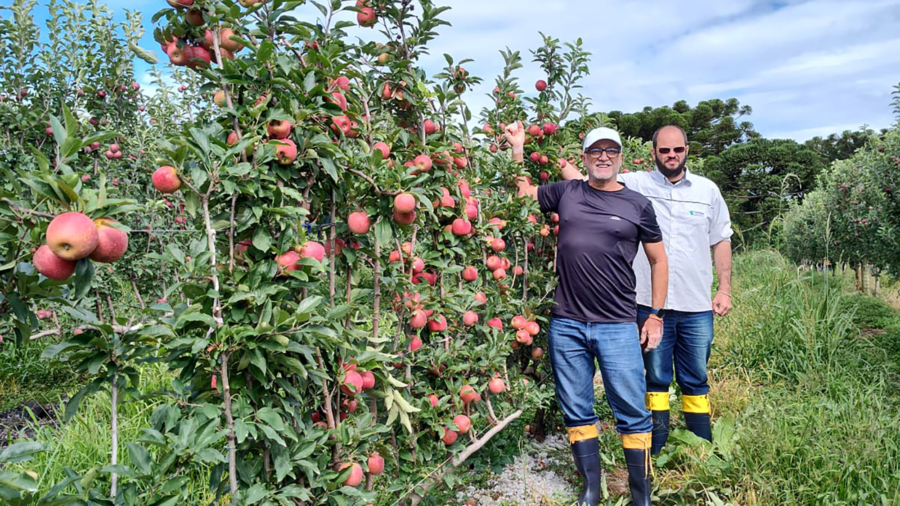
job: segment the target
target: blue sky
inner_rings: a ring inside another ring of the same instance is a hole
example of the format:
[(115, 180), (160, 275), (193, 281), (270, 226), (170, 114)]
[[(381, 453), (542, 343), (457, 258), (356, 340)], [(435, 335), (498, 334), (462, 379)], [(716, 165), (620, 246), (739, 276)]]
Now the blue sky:
[[(670, 105), (681, 98), (693, 105), (703, 99), (735, 97), (754, 108), (749, 119), (765, 137), (803, 139), (867, 125), (879, 129), (895, 123), (890, 106), (892, 88), (900, 79), (900, 0), (804, 0), (762, 1), (755, 0), (627, 1), (443, 0), (453, 8), (442, 16), (453, 25), (442, 28), (422, 66), (432, 75), (445, 64), (442, 54), (449, 53), (456, 59), (473, 58), (476, 62), (465, 65), (468, 71), (485, 79), (483, 85), (466, 95), (473, 112), (488, 104), (494, 78), (503, 67), (499, 49), (506, 47), (521, 52), (526, 67), (516, 72), (526, 93), (536, 93), (531, 83), (542, 77), (540, 69), (530, 61), (530, 53), (541, 41), (539, 31), (565, 42), (583, 38), (585, 49), (591, 53), (591, 74), (584, 82), (583, 94), (591, 98), (596, 110), (636, 111), (648, 106)], [(121, 19), (125, 7), (143, 12), (147, 33), (141, 46), (159, 52), (151, 36), (150, 17), (165, 3), (161, 0), (110, 0), (110, 9)], [(311, 5), (299, 8), (299, 16), (313, 21), (322, 15)], [(381, 40), (381, 33), (371, 29), (353, 29), (351, 35)], [(140, 77), (149, 67), (140, 60), (136, 66)], [(355, 13), (342, 13), (344, 19), (355, 19)], [(138, 78), (146, 85), (146, 75)]]

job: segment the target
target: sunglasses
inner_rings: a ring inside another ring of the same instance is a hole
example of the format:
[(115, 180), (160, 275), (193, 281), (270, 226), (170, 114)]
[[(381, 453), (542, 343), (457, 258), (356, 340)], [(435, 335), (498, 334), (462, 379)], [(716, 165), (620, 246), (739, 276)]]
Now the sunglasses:
[(676, 153), (680, 154), (685, 152), (686, 148), (687, 147), (681, 146), (673, 148), (662, 147), (664, 148), (657, 148), (656, 151), (661, 154), (667, 154), (671, 152), (669, 151), (673, 151)]

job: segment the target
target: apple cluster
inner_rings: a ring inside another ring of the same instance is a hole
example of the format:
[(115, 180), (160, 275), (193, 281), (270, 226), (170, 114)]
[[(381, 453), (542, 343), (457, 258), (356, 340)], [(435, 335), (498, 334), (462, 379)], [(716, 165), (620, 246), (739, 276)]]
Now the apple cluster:
[(128, 246), (128, 236), (125, 231), (115, 227), (116, 221), (110, 218), (101, 218), (93, 220), (81, 212), (66, 212), (55, 217), (48, 226), (46, 233), (46, 244), (41, 246), (34, 252), (33, 265), (39, 273), (53, 280), (62, 281), (70, 278), (75, 271), (77, 261), (87, 258), (96, 262), (109, 263), (114, 262), (123, 256)]

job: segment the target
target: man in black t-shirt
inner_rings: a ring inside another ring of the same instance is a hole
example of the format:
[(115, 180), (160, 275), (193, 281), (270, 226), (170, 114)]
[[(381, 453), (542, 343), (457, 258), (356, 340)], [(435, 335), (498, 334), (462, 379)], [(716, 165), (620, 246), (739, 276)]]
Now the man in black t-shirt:
[[(608, 127), (591, 130), (584, 139), (583, 160), (589, 175), (588, 181), (565, 181), (541, 187), (532, 186), (523, 176), (518, 178), (519, 194), (537, 199), (542, 212), (558, 212), (560, 225), (557, 252), (557, 271), (559, 278), (549, 332), (549, 351), (558, 401), (563, 412), (576, 466), (585, 479), (585, 487), (578, 499), (579, 504), (597, 505), (600, 500), (600, 458), (593, 390), (594, 359), (599, 363), (609, 404), (616, 419), (628, 468), (630, 487), (635, 506), (650, 506), (649, 454), (652, 424), (644, 400), (646, 388), (641, 347), (656, 348), (662, 336), (662, 320), (649, 317), (639, 332), (637, 326), (636, 282), (632, 264), (640, 243), (644, 248), (651, 265), (653, 308), (663, 308), (666, 294), (668, 267), (660, 229), (651, 203), (647, 198), (616, 181), (624, 156), (619, 134)], [(506, 127), (505, 135), (512, 148), (514, 161), (523, 161), (524, 132), (521, 122)]]

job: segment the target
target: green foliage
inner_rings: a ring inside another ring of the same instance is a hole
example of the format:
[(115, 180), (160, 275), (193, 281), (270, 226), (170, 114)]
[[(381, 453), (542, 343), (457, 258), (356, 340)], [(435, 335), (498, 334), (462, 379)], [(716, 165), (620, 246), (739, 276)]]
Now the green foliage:
[(676, 125), (684, 129), (688, 137), (692, 154), (699, 157), (718, 155), (733, 145), (739, 145), (758, 136), (750, 122), (738, 120), (753, 113), (751, 107), (747, 105), (741, 106), (737, 99), (731, 98), (725, 101), (718, 99), (702, 101), (693, 108), (683, 100), (677, 102), (671, 107), (666, 106), (658, 108), (646, 107), (639, 113), (624, 113), (620, 111), (609, 112), (609, 118), (617, 127), (621, 134), (640, 138), (650, 142), (655, 131), (664, 125)]
[[(824, 138), (819, 136), (814, 137), (803, 144), (815, 151), (831, 163), (837, 160), (848, 159), (858, 150), (864, 147), (869, 140), (875, 133), (872, 129), (861, 129), (856, 131), (852, 131), (846, 130), (840, 134), (831, 134)], [(882, 130), (883, 135), (887, 130)]]
[(767, 227), (786, 209), (791, 199), (800, 199), (815, 186), (816, 177), (825, 167), (824, 160), (813, 151), (791, 140), (774, 140), (755, 138), (744, 144), (734, 146), (713, 157), (704, 160), (704, 174), (718, 185), (728, 205), (733, 224), (742, 231), (747, 242), (754, 242), (752, 231), (758, 236), (767, 231)]
[(848, 159), (835, 161), (828, 170), (819, 175), (817, 189), (809, 194), (804, 205), (793, 206), (785, 216), (785, 230), (783, 246), (794, 261), (819, 262), (827, 258), (833, 263), (847, 262), (854, 266), (859, 264), (870, 265), (876, 275), (883, 270), (897, 272), (900, 267), (900, 201), (895, 180), (900, 160), (900, 131), (890, 130), (883, 135), (869, 137), (869, 143)]

